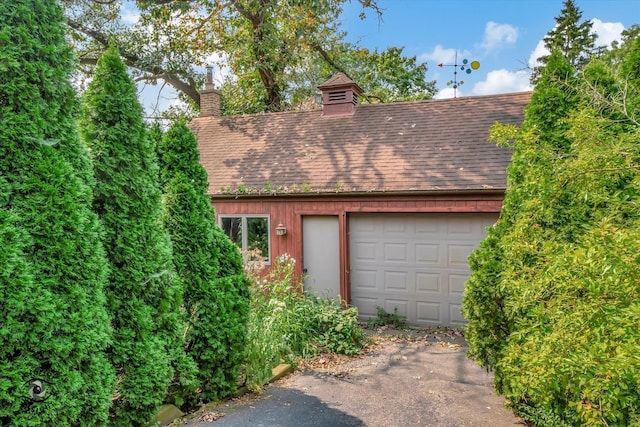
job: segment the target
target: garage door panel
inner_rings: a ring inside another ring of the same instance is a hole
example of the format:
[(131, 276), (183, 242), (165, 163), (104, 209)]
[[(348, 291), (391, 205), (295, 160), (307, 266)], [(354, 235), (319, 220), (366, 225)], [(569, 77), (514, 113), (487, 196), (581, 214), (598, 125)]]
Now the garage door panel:
[(419, 293), (428, 293), (438, 295), (442, 293), (441, 278), (442, 274), (435, 272), (432, 273), (428, 272), (416, 272), (416, 291)]
[(460, 308), (464, 291), (464, 286), (469, 274), (468, 257), (486, 234), (485, 229), (497, 220), (498, 214), (466, 214), (447, 213), (443, 214), (352, 214), (349, 218), (350, 229), (351, 303), (359, 308), (362, 320), (377, 316), (376, 305), (392, 313), (395, 307), (406, 311), (407, 323), (418, 326), (463, 324)]
[(408, 258), (408, 252), (409, 252), (407, 243), (385, 243), (383, 247), (384, 247), (384, 263), (401, 263), (408, 264), (410, 260)]
[(472, 252), (475, 246), (470, 244), (449, 244), (447, 247), (447, 255), (448, 265), (452, 267), (464, 267), (468, 266), (468, 257)]
[(377, 289), (377, 280), (378, 270), (369, 270), (359, 269), (353, 271), (351, 275), (351, 285), (352, 289), (356, 290), (358, 289), (373, 290)]
[(449, 324), (452, 325), (458, 326), (465, 325), (466, 321), (461, 313), (461, 304), (449, 304)]
[(386, 299), (384, 305), (381, 306), (389, 313), (394, 313), (395, 309), (397, 309), (397, 314), (404, 317), (408, 317), (409, 311), (409, 304), (407, 300), (390, 299)]
[(409, 291), (411, 286), (410, 276), (410, 272), (406, 271), (384, 271), (384, 289), (392, 292), (399, 291)]
[(440, 233), (440, 226), (437, 222), (429, 221), (416, 221), (414, 226), (415, 234), (422, 234), (431, 235)]
[(452, 235), (468, 235), (473, 233), (474, 228), (472, 223), (468, 221), (460, 220), (451, 220), (446, 223), (447, 234)]
[(415, 324), (443, 324), (444, 320), (442, 319), (441, 312), (441, 303), (437, 302), (422, 302), (418, 301), (416, 305), (417, 310), (416, 315)]
[(350, 223), (350, 228), (352, 232), (357, 232), (360, 234), (364, 234), (368, 233), (375, 234), (376, 228), (376, 222), (374, 217), (362, 217), (356, 222)]
[(382, 231), (387, 234), (403, 234), (407, 233), (407, 223), (400, 222), (398, 221), (391, 220), (387, 221), (382, 221)]
[(462, 274), (448, 273), (448, 284), (449, 294), (452, 296), (462, 297), (464, 292), (465, 283), (470, 273)]
[(377, 307), (382, 305), (377, 298), (365, 297), (359, 297), (357, 298), (352, 298), (352, 305), (358, 307), (360, 317), (366, 320), (367, 319), (376, 317), (377, 313)]
[(353, 260), (358, 261), (367, 261), (375, 263), (376, 259), (376, 242), (364, 242), (360, 241), (353, 245), (351, 253)]
[(439, 266), (441, 262), (440, 246), (437, 244), (417, 243), (415, 244), (416, 258), (415, 260), (417, 265), (421, 265), (432, 266), (436, 265)]

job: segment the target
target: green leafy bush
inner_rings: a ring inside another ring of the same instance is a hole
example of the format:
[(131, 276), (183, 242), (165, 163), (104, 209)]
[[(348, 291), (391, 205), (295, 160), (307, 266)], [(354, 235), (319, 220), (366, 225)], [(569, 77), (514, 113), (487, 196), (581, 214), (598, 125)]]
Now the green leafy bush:
[(93, 206), (104, 224), (104, 242), (111, 268), (106, 294), (114, 332), (114, 342), (107, 352), (117, 371), (118, 379), (109, 422), (115, 425), (143, 425), (151, 419), (164, 400), (171, 381), (184, 385), (192, 382), (195, 365), (184, 353), (185, 314), (182, 310), (182, 286), (175, 276), (170, 238), (160, 223), (162, 209), (157, 160), (144, 123), (135, 85), (129, 76), (116, 48), (111, 46), (98, 62), (94, 78), (84, 94), (81, 127), (83, 136), (91, 151), (96, 180)]
[[(640, 112), (640, 85), (633, 85), (637, 78), (624, 71), (626, 62), (609, 64), (596, 60), (586, 67), (579, 80), (552, 54), (527, 111), (522, 128), (515, 136), (513, 162), (508, 172), (510, 183), (500, 221), (471, 258), (472, 275), (465, 290), (464, 313), (469, 320), (467, 335), (470, 345), (469, 355), (495, 372), (496, 387), (523, 418), (540, 426), (588, 425), (597, 426), (617, 426), (640, 425), (640, 327), (640, 208), (640, 126), (635, 118)], [(630, 52), (640, 52), (640, 38), (636, 38)]]
[(97, 425), (106, 423), (116, 376), (104, 352), (112, 336), (103, 291), (106, 283), (107, 262), (100, 238), (101, 229), (97, 217), (91, 210), (90, 170), (86, 149), (79, 140), (74, 116), (78, 100), (69, 80), (76, 62), (65, 40), (63, 16), (57, 2), (36, 0), (0, 1), (0, 177), (0, 424), (15, 426)]
[(318, 352), (334, 352), (339, 354), (354, 355), (359, 353), (366, 340), (365, 335), (357, 320), (358, 312), (356, 307), (343, 308), (339, 299), (327, 299), (308, 294), (305, 294), (299, 305), (307, 306), (310, 315), (308, 328), (311, 332), (312, 355)]
[(197, 365), (198, 392), (178, 385), (170, 391), (173, 402), (181, 405), (184, 400), (190, 406), (227, 397), (237, 389), (237, 377), (243, 361), (249, 305), (248, 280), (244, 273), (239, 250), (217, 226), (213, 210), (206, 192), (208, 185), (206, 171), (199, 163), (199, 154), (195, 137), (184, 123), (174, 123), (160, 141), (157, 148), (159, 155), (162, 179), (165, 184), (163, 223), (171, 238), (173, 244), (174, 264), (184, 286), (184, 305), (188, 314), (186, 340), (187, 353), (191, 356)]
[(294, 274), (295, 260), (286, 254), (275, 259), (272, 267), (266, 274), (254, 264), (249, 266), (249, 272), (253, 282), (251, 289), (251, 305), (245, 366), (245, 379), (250, 388), (258, 388), (267, 382), (271, 375), (271, 369), (281, 362), (295, 364), (298, 358), (310, 357), (321, 352), (334, 352), (350, 355), (357, 354), (367, 341), (364, 332), (357, 322), (357, 308), (344, 309), (339, 300), (327, 300), (304, 294), (302, 290), (302, 282)]

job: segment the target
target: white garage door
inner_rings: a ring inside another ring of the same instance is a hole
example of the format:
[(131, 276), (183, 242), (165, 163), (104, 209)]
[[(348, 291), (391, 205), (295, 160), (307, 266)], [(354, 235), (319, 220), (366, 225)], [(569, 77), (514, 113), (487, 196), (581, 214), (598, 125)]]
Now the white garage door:
[(493, 225), (498, 218), (498, 214), (467, 214), (448, 213), (444, 214), (354, 214), (349, 217), (350, 240), (351, 292), (351, 304), (358, 307), (362, 321), (376, 316), (378, 306), (393, 314), (396, 307), (398, 314), (406, 317), (409, 324), (417, 326), (446, 325), (457, 326), (465, 323), (460, 311), (463, 296), (464, 284), (470, 273), (467, 260), (468, 256), (486, 235), (486, 227)]

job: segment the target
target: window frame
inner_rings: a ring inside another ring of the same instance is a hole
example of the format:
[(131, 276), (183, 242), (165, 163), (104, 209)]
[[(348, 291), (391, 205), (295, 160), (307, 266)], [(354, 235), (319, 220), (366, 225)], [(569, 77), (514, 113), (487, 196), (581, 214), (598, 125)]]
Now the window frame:
[[(237, 245), (235, 241), (228, 234), (223, 225), (223, 219), (229, 218), (234, 219), (241, 219), (240, 228), (242, 239), (240, 250), (246, 262), (246, 255), (249, 245), (248, 219), (255, 218), (266, 219), (267, 223), (266, 225), (267, 235), (267, 249), (268, 253), (266, 257), (263, 253), (262, 255), (265, 259), (265, 265), (271, 265), (271, 234), (272, 236), (270, 214), (220, 214), (218, 217), (218, 224), (222, 231), (230, 238), (233, 243)], [(250, 259), (248, 262), (252, 262)]]

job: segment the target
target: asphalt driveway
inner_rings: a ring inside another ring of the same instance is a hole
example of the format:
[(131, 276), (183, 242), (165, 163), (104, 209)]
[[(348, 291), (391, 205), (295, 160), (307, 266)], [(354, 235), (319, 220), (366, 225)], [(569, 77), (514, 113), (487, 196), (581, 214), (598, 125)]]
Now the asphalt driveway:
[(369, 349), (363, 357), (350, 358), (327, 355), (318, 357), (294, 373), (266, 387), (261, 395), (247, 395), (238, 399), (209, 406), (184, 421), (189, 426), (231, 427), (261, 426), (268, 427), (317, 427), (359, 426), (383, 427), (432, 426), (486, 426), (501, 427), (523, 425), (513, 413), (504, 407), (504, 399), (496, 395), (492, 386), (492, 376), (466, 357), (467, 345), (461, 336), (445, 331), (441, 333), (417, 331), (409, 338), (377, 337), (378, 344)]

